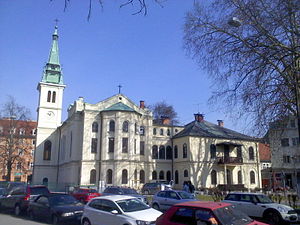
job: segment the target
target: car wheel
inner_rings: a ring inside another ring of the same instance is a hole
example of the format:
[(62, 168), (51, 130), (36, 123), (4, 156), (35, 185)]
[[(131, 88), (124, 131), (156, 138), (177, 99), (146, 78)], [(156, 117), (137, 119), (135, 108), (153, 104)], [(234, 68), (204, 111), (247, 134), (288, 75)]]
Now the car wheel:
[(88, 219), (84, 219), (82, 223), (82, 225), (91, 225), (90, 221)]
[(159, 210), (160, 210), (159, 205), (156, 203), (155, 202), (152, 206), (154, 209)]
[(54, 215), (52, 217), (52, 224), (54, 225), (58, 225), (59, 224), (59, 220), (58, 216)]
[(282, 219), (281, 215), (277, 212), (273, 210), (271, 210), (267, 212), (265, 216), (268, 222), (272, 225), (278, 225), (282, 224)]
[(16, 206), (15, 204), (14, 213), (16, 216), (20, 216), (21, 214), (21, 210), (20, 205), (17, 204)]

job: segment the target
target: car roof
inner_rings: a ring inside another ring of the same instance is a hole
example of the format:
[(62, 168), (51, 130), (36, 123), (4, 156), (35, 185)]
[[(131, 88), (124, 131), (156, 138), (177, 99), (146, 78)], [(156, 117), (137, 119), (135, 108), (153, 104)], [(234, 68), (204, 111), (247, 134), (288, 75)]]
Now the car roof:
[(136, 198), (136, 197), (125, 195), (104, 195), (106, 196), (102, 196), (94, 198), (92, 199), (108, 199), (114, 201), (116, 201), (128, 199), (132, 199)]
[(199, 207), (214, 210), (220, 208), (221, 208), (232, 205), (230, 203), (222, 202), (205, 201), (188, 201), (190, 202), (185, 202), (176, 204), (175, 206), (182, 206), (195, 207)]
[(229, 194), (228, 192), (228, 196), (230, 194), (243, 194), (256, 195), (263, 195), (263, 193), (259, 193), (245, 192), (230, 192)]

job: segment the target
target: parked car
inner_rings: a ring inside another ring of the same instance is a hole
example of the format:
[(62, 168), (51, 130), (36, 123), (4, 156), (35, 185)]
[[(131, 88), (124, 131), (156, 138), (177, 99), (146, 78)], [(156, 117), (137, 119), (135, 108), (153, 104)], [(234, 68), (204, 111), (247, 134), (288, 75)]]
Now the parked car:
[(158, 182), (145, 183), (142, 188), (141, 191), (141, 193), (146, 195), (153, 194), (157, 193), (158, 191), (170, 189), (172, 188), (172, 182), (162, 181), (156, 181)]
[(28, 213), (31, 219), (41, 218), (52, 222), (52, 224), (56, 225), (62, 222), (67, 222), (80, 223), (80, 220), (83, 213), (84, 204), (81, 203), (71, 195), (67, 194), (50, 193), (45, 195), (39, 195), (34, 201), (30, 202), (28, 209)]
[(69, 194), (71, 195), (78, 200), (83, 203), (86, 203), (91, 199), (95, 197), (99, 197), (101, 194), (96, 191), (98, 190), (87, 188), (78, 188)]
[(216, 202), (211, 202), (196, 201), (192, 202), (187, 202), (179, 203), (173, 206), (162, 215), (156, 219), (156, 225), (219, 225), (268, 225), (261, 222), (255, 221), (249, 217), (245, 214), (235, 209), (232, 205), (228, 203)]
[(33, 200), (37, 195), (44, 194), (49, 194), (50, 192), (46, 186), (42, 185), (33, 185), (35, 186), (27, 185), (16, 185), (7, 193), (1, 198), (0, 199), (0, 208), (10, 209), (14, 209), (14, 214), (17, 216), (26, 211), (30, 200)]
[(82, 225), (123, 225), (127, 224), (134, 225), (154, 225), (157, 217), (161, 215), (162, 213), (150, 207), (136, 197), (129, 196), (123, 195), (112, 195), (108, 196), (102, 196), (94, 198), (90, 201), (85, 206), (82, 218)]
[(7, 192), (6, 188), (0, 188), (0, 197), (1, 197), (5, 196)]
[(162, 210), (162, 211), (166, 210), (175, 204), (188, 201), (197, 201), (193, 195), (184, 191), (168, 190), (166, 191), (160, 191), (153, 196), (152, 203), (152, 207), (158, 210)]
[(146, 197), (142, 195), (138, 194), (138, 193), (135, 189), (127, 187), (123, 187), (109, 186), (103, 191), (103, 195), (126, 195), (135, 197), (139, 199), (145, 203), (148, 204), (148, 201)]
[(296, 222), (298, 217), (296, 211), (292, 208), (286, 205), (275, 203), (267, 196), (261, 193), (251, 193), (237, 192), (233, 192), (228, 194), (225, 198), (224, 202), (230, 203), (236, 206), (236, 208), (245, 213), (251, 217), (258, 218), (262, 218), (266, 219), (269, 223), (278, 225), (284, 222), (284, 221), (289, 222)]

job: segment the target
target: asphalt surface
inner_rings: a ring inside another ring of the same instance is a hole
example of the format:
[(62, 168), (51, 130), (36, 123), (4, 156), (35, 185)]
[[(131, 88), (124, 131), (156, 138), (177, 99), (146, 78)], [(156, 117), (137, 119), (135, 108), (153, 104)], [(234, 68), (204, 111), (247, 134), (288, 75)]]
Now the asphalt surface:
[(9, 213), (5, 213), (1, 212), (0, 215), (0, 225), (44, 225), (48, 224), (42, 221), (33, 221), (29, 219), (30, 218), (24, 216), (18, 217), (15, 216)]

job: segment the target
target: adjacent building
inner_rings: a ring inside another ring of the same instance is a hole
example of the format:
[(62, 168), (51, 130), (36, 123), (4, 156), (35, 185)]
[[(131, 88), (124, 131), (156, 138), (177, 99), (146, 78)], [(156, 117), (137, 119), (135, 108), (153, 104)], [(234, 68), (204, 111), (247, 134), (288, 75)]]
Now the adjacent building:
[(249, 189), (261, 188), (260, 162), (257, 139), (239, 133), (225, 128), (222, 120), (215, 124), (207, 122), (202, 114), (196, 113), (193, 121), (185, 126), (173, 126), (166, 117), (161, 124), (153, 123), (153, 115), (142, 100), (137, 105), (126, 96), (120, 93), (91, 105), (81, 96), (69, 106), (67, 120), (61, 122), (63, 92), (65, 87), (61, 70), (58, 53), (58, 35), (56, 26), (54, 34), (48, 62), (46, 64), (42, 80), (38, 85), (39, 97), (38, 114), (38, 125), (33, 179), (34, 183), (43, 183), (57, 189), (64, 189), (71, 186), (93, 185), (99, 187), (107, 185), (121, 185), (139, 188), (146, 182), (158, 180), (173, 180), (176, 188), (182, 188), (182, 182), (189, 180), (198, 188), (212, 188), (221, 185), (239, 185)]

